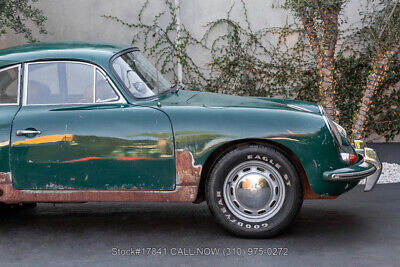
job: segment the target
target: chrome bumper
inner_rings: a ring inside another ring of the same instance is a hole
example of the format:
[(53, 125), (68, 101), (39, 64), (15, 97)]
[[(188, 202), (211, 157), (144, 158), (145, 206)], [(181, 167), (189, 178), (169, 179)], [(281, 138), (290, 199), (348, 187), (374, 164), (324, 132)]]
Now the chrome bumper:
[(332, 182), (346, 181), (347, 182), (358, 181), (365, 178), (366, 180), (364, 191), (367, 192), (372, 190), (376, 184), (381, 174), (382, 170), (382, 165), (376, 152), (372, 148), (367, 148), (364, 142), (359, 140), (354, 141), (356, 151), (361, 158), (358, 162), (351, 166), (331, 171), (323, 172), (324, 180)]

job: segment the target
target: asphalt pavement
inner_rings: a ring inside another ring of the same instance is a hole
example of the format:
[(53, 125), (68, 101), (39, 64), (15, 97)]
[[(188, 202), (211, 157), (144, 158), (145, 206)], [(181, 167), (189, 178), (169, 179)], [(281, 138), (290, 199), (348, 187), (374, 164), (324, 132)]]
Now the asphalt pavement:
[(368, 143), (367, 145), (372, 148), (376, 151), (381, 161), (384, 162), (400, 164), (400, 143)]
[(372, 192), (364, 193), (361, 186), (335, 200), (310, 200), (305, 202), (299, 216), (285, 234), (272, 239), (242, 239), (232, 236), (215, 223), (205, 203), (199, 205), (191, 204), (116, 203), (58, 204), (40, 204), (35, 209), (16, 211), (0, 211), (0, 266), (121, 266), (125, 265), (144, 266), (311, 266), (398, 266), (400, 259), (400, 184), (377, 185)]

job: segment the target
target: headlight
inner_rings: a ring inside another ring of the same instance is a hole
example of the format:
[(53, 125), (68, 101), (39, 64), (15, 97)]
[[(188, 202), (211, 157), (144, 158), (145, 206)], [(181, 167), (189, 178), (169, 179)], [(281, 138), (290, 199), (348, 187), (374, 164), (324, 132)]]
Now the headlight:
[(345, 138), (347, 135), (345, 129), (341, 126), (333, 121), (326, 112), (322, 106), (319, 106), (319, 107), (321, 114), (322, 115), (327, 126), (337, 145), (340, 147), (343, 145), (341, 136), (342, 134)]

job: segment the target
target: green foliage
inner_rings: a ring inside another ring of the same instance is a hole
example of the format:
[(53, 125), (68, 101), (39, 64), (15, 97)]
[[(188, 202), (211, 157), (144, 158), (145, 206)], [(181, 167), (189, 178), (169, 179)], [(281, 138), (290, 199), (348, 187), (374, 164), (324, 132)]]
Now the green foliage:
[(295, 10), (297, 14), (299, 13), (303, 13), (307, 15), (307, 17), (314, 16), (312, 17), (320, 18), (327, 14), (322, 10), (333, 9), (340, 11), (342, 7), (348, 0), (286, 0), (283, 5), (283, 8)]
[[(394, 63), (386, 78), (384, 84), (379, 89), (376, 95), (374, 95), (373, 102), (366, 126), (366, 134), (375, 133), (379, 135), (383, 135), (387, 140), (392, 140), (395, 136), (400, 134), (400, 90), (398, 85), (400, 84), (400, 64), (396, 64)], [(397, 88), (393, 87), (397, 84)]]
[(39, 0), (0, 0), (0, 35), (5, 34), (7, 30), (11, 30), (18, 34), (23, 34), (25, 38), (31, 42), (35, 42), (36, 40), (33, 36), (32, 30), (26, 25), (27, 21), (30, 21), (39, 28), (39, 33), (47, 33), (44, 26), (45, 21), (47, 20), (40, 9), (37, 8), (32, 5)]
[[(200, 67), (193, 61), (188, 52), (191, 47), (199, 45), (202, 46), (200, 42), (191, 36), (184, 26), (181, 28), (179, 43), (176, 40), (176, 29), (177, 25), (176, 10), (171, 0), (165, 0), (166, 9), (160, 12), (154, 16), (153, 20), (149, 23), (144, 22), (143, 14), (149, 6), (150, 1), (146, 0), (138, 15), (138, 23), (127, 23), (114, 16), (103, 16), (103, 17), (114, 20), (136, 31), (131, 44), (135, 44), (140, 39), (144, 41), (144, 45), (143, 50), (147, 53), (149, 57), (156, 59), (156, 64), (160, 67), (160, 71), (165, 74), (173, 74), (175, 81), (177, 78), (175, 71), (175, 67), (179, 60), (184, 67), (183, 69), (186, 85), (189, 87), (195, 87), (206, 80)], [(162, 26), (161, 20), (166, 20), (170, 22), (166, 26)]]
[[(213, 91), (221, 93), (264, 96), (268, 93), (269, 88), (264, 81), (267, 81), (269, 73), (264, 71), (267, 67), (268, 63), (262, 59), (269, 54), (269, 50), (259, 41), (269, 32), (262, 30), (256, 32), (252, 30), (246, 16), (246, 21), (247, 27), (243, 27), (238, 23), (230, 19), (230, 10), (227, 18), (214, 21), (206, 25), (207, 30), (201, 41), (209, 50), (212, 59), (209, 64), (210, 72), (210, 78), (205, 88), (209, 91)], [(220, 27), (226, 27), (226, 32), (213, 40), (209, 40), (214, 30)], [(205, 45), (210, 41), (209, 46)]]
[[(113, 16), (105, 16), (135, 30), (134, 43), (141, 37), (145, 40), (144, 50), (150, 57), (154, 57), (164, 73), (174, 74), (176, 63), (180, 60), (183, 65), (185, 82), (188, 89), (210, 91), (237, 95), (283, 97), (316, 102), (320, 102), (319, 76), (315, 59), (306, 37), (304, 29), (297, 24), (289, 24), (279, 28), (266, 28), (255, 31), (250, 25), (245, 3), (241, 0), (245, 24), (240, 23), (231, 18), (231, 7), (226, 18), (216, 20), (205, 25), (206, 33), (199, 40), (194, 38), (183, 25), (179, 47), (175, 41), (176, 31), (176, 9), (170, 0), (166, 0), (166, 10), (159, 13), (149, 25), (143, 22), (143, 13), (149, 2), (144, 5), (139, 15), (137, 24), (129, 24)], [(342, 44), (335, 57), (335, 103), (340, 112), (340, 123), (350, 130), (362, 96), (367, 77), (372, 71), (371, 52), (374, 45), (365, 36), (367, 31), (359, 28), (341, 40)], [(400, 65), (396, 61), (392, 64), (390, 73), (374, 96), (366, 127), (366, 134), (370, 135), (374, 133), (385, 136), (388, 141), (400, 132), (400, 91), (398, 87), (400, 80)], [(206, 69), (198, 66), (189, 52), (194, 48), (203, 49), (211, 56)], [(328, 4), (339, 10), (347, 1), (309, 1)], [(159, 22), (163, 16), (169, 16), (169, 22), (165, 27)], [(292, 5), (291, 8), (304, 8), (303, 12), (316, 12), (315, 9)], [(222, 29), (226, 30), (214, 38), (213, 36)], [(365, 21), (365, 26), (374, 27)], [(375, 12), (368, 15), (377, 17)], [(354, 46), (355, 40), (360, 46)], [(387, 36), (390, 41), (394, 37)], [(293, 44), (293, 36), (296, 40)]]
[[(354, 115), (358, 112), (358, 104), (360, 101), (368, 75), (371, 73), (372, 69), (371, 63), (368, 56), (358, 54), (357, 56), (353, 55), (346, 57), (339, 55), (336, 62), (335, 66), (338, 74), (336, 88), (336, 104), (341, 114), (339, 123), (349, 129), (351, 129)], [(365, 136), (369, 136), (374, 133), (380, 136), (384, 136), (388, 140), (393, 139), (399, 133), (400, 119), (399, 113), (400, 111), (400, 91), (399, 87), (400, 79), (400, 64), (392, 64), (388, 76), (373, 97), (367, 119), (367, 123), (365, 129)]]
[(353, 34), (348, 38), (352, 41), (352, 45), (358, 45), (358, 49), (371, 57), (382, 54), (394, 45), (400, 42), (400, 0), (368, 0), (368, 6), (365, 11), (361, 11), (360, 14), (362, 18), (361, 22), (362, 26), (359, 28), (354, 30)]

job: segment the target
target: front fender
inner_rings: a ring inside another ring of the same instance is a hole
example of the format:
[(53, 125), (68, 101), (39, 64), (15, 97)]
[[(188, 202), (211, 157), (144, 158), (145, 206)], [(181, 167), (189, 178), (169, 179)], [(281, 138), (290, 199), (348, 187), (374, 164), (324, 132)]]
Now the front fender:
[(298, 111), (289, 107), (276, 109), (220, 107), (216, 108), (193, 106), (167, 106), (161, 108), (170, 118), (174, 133), (176, 150), (189, 149), (193, 155), (196, 165), (204, 165), (207, 159), (216, 149), (233, 141), (252, 139), (267, 140), (278, 143), (293, 152), (300, 161), (307, 175), (311, 188), (316, 194), (324, 196), (337, 196), (349, 189), (348, 183), (329, 183), (323, 179), (323, 172), (345, 167), (328, 129), (321, 115), (316, 113), (304, 111)]

